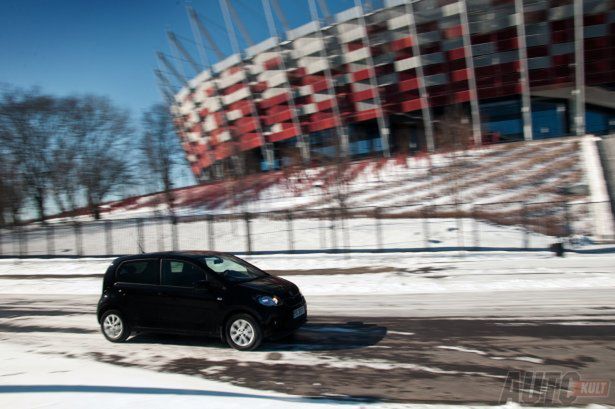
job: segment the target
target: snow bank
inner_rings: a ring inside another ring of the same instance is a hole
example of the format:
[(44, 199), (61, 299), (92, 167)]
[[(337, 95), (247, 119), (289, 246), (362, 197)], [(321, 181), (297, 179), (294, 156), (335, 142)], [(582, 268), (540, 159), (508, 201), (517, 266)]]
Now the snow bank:
[[(297, 284), (306, 296), (326, 295), (399, 294), (512, 291), (615, 288), (615, 258), (611, 255), (588, 255), (572, 254), (565, 258), (555, 258), (546, 253), (454, 254), (448, 256), (424, 254), (395, 254), (364, 254), (349, 256), (324, 254), (310, 255), (260, 256), (246, 257), (252, 262), (263, 269), (273, 271), (295, 270), (295, 274), (287, 276), (281, 275)], [(0, 260), (0, 294), (100, 294), (102, 281), (99, 275), (103, 274), (112, 259), (2, 260)], [(323, 270), (316, 275), (312, 274), (313, 269)], [(333, 269), (334, 274), (326, 274), (328, 269)], [(344, 269), (351, 269), (351, 274), (346, 274)], [(69, 273), (77, 276), (65, 277)]]

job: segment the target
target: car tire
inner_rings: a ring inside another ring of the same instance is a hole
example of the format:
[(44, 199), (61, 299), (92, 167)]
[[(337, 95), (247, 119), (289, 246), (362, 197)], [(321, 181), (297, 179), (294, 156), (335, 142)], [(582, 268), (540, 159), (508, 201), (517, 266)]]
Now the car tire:
[(130, 336), (131, 331), (130, 326), (124, 317), (123, 314), (116, 310), (109, 310), (104, 313), (101, 319), (101, 330), (103, 334), (108, 341), (116, 343), (123, 342)]
[(255, 350), (261, 344), (263, 336), (260, 324), (249, 314), (238, 314), (232, 316), (227, 320), (225, 328), (225, 338), (227, 342), (232, 348), (243, 351)]

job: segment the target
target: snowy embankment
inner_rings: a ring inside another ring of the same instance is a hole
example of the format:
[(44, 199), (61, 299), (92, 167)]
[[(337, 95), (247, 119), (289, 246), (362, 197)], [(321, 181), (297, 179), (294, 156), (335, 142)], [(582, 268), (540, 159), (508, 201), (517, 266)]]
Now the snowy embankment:
[[(586, 183), (579, 147), (580, 138), (562, 138), (556, 140), (513, 143), (489, 146), (470, 150), (383, 160), (365, 160), (344, 165), (342, 170), (337, 166), (323, 166), (293, 171), (287, 174), (269, 174), (253, 175), (242, 181), (222, 181), (175, 190), (175, 212), (181, 216), (250, 212), (254, 213), (287, 210), (338, 207), (337, 193), (347, 196), (347, 207), (377, 207), (417, 205), (419, 207), (464, 203), (468, 206), (488, 203), (588, 201), (587, 195), (572, 196), (562, 193), (562, 188)], [(168, 213), (162, 192), (105, 204), (102, 208), (104, 219), (122, 219), (154, 216)], [(514, 210), (519, 205), (486, 207), (484, 211), (497, 212)], [(90, 217), (84, 210), (77, 220), (89, 221)]]
[[(454, 252), (443, 254), (410, 254), (404, 253), (340, 255), (330, 254), (255, 256), (245, 258), (261, 268), (291, 280), (298, 285), (307, 297), (333, 294), (344, 295), (383, 294), (440, 294), (464, 292), (477, 292), (615, 288), (615, 258), (612, 254), (596, 255), (570, 254), (565, 258), (555, 258), (549, 253), (502, 253), (479, 254)], [(102, 276), (112, 259), (85, 259), (22, 260), (10, 259), (0, 260), (0, 294), (98, 294), (101, 290)]]

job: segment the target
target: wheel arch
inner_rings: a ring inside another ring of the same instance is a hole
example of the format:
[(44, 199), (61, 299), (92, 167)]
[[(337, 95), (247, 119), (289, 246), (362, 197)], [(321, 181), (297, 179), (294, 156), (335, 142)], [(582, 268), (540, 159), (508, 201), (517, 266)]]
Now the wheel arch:
[(122, 315), (123, 319), (129, 322), (129, 318), (125, 312), (119, 306), (112, 304), (107, 304), (109, 305), (105, 305), (98, 309), (97, 314), (97, 319), (99, 324), (101, 324), (101, 321), (104, 314), (109, 311), (117, 311)]
[(240, 314), (247, 314), (253, 317), (258, 323), (262, 325), (262, 319), (260, 315), (253, 309), (246, 306), (233, 306), (227, 310), (219, 324), (218, 329), (222, 342), (226, 340), (225, 330), (227, 323), (232, 316)]

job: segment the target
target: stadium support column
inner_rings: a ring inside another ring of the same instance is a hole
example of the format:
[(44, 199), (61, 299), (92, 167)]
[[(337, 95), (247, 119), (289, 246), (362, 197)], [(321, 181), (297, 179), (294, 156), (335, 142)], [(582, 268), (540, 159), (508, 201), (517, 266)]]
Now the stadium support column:
[(275, 13), (282, 25), (285, 31), (289, 31), (290, 27), (288, 22), (279, 4), (278, 0), (272, 0), (273, 5), (273, 9)]
[[(190, 24), (202, 65), (211, 71), (211, 62), (205, 50), (202, 38), (205, 29), (200, 22), (196, 13), (190, 5), (186, 5), (186, 9), (189, 17)], [(216, 80), (212, 78), (211, 82), (214, 93), (213, 97), (219, 101), (221, 109), (223, 109), (223, 101), (220, 95)], [(222, 115), (222, 120), (223, 122), (222, 126), (228, 133), (231, 139), (234, 141), (235, 137), (231, 129), (228, 125), (226, 115)], [(215, 153), (209, 143), (208, 145), (209, 149), (207, 149), (211, 159), (212, 167), (216, 162)], [(205, 132), (202, 128), (201, 135), (204, 136)]]
[(197, 74), (201, 71), (201, 69), (188, 52), (181, 42), (177, 37), (172, 31), (167, 31), (167, 34), (169, 41), (175, 50), (179, 52), (190, 65), (194, 72)]
[(363, 28), (365, 35), (362, 41), (364, 47), (368, 48), (367, 56), (368, 68), (370, 75), (370, 85), (374, 92), (374, 101), (376, 105), (377, 113), (377, 121), (379, 129), (383, 151), (383, 154), (386, 158), (391, 156), (389, 139), (390, 131), (388, 120), (385, 116), (382, 108), (382, 104), (374, 62), (371, 50), (371, 46), (370, 37), (368, 32), (364, 14), (364, 10), (360, 0), (355, 0), (355, 7), (360, 8), (361, 13), (359, 19)]
[(468, 19), (466, 0), (461, 0), (459, 3), (461, 8), (460, 13), (462, 28), (464, 51), (466, 63), (466, 68), (468, 71), (468, 80), (470, 96), (470, 104), (471, 110), (473, 135), (475, 146), (481, 146), (482, 140), (480, 116), (478, 95), (477, 90), (475, 69), (474, 65), (471, 38)]
[(169, 106), (169, 107), (175, 103), (173, 98), (174, 93), (170, 82), (162, 72), (160, 69), (154, 69), (154, 73), (156, 77), (158, 86), (162, 96), (165, 100)]
[(584, 21), (583, 0), (574, 0), (574, 33), (575, 55), (575, 88), (573, 91), (575, 104), (574, 115), (574, 133), (578, 136), (585, 134), (585, 81), (584, 58)]
[(192, 33), (193, 35), (199, 56), (204, 67), (210, 68), (211, 66), (210, 62), (208, 57), (203, 43), (202, 38), (199, 32), (199, 26), (198, 17), (196, 13), (192, 7), (187, 3), (186, 10), (188, 15)]
[(220, 5), (223, 13), (228, 36), (231, 41), (231, 45), (234, 53), (239, 55), (241, 59), (240, 66), (246, 75), (242, 81), (243, 85), (248, 89), (248, 98), (252, 116), (256, 122), (257, 127), (257, 131), (260, 136), (261, 142), (261, 151), (265, 160), (268, 164), (270, 171), (275, 166), (273, 148), (272, 144), (267, 142), (263, 133), (261, 121), (250, 85), (249, 78), (250, 73), (246, 68), (241, 53), (237, 39), (237, 37), (233, 27), (227, 2), (229, 0), (219, 0)]
[(333, 101), (332, 107), (333, 113), (336, 119), (336, 130), (338, 134), (341, 157), (349, 157), (349, 140), (346, 127), (343, 123), (337, 97), (335, 90), (335, 86), (330, 67), (330, 62), (326, 50), (326, 43), (324, 37), (322, 24), (316, 7), (315, 0), (308, 0), (309, 7), (312, 20), (318, 22), (318, 27), (317, 34), (323, 46), (319, 53), (321, 58), (325, 62), (324, 71), (327, 84), (327, 93)]
[[(298, 133), (297, 139), (302, 159), (305, 164), (309, 163), (310, 159), (310, 154), (309, 139), (304, 133), (298, 118), (298, 114), (295, 102), (295, 94), (293, 91), (288, 75), (286, 64), (279, 41), (277, 41), (276, 50), (280, 57), (280, 65), (285, 75), (285, 86), (289, 95), (289, 107), (293, 113), (292, 118), (293, 125)], [(273, 16), (270, 0), (262, 0), (263, 9), (264, 9), (270, 34), (271, 37), (277, 38), (278, 35)], [(283, 12), (279, 9), (280, 14)]]
[(168, 60), (162, 52), (157, 52), (157, 56), (159, 60), (165, 67), (176, 79), (182, 86), (184, 85), (188, 86), (188, 83), (186, 77), (176, 69), (174, 65), (170, 62)]
[(412, 50), (413, 54), (416, 59), (416, 70), (419, 93), (421, 104), (422, 115), (427, 148), (428, 152), (434, 152), (435, 148), (433, 126), (431, 111), (424, 79), (423, 65), (422, 65), (420, 48), (418, 42), (417, 32), (415, 23), (413, 6), (410, 0), (405, 1), (406, 13), (409, 20), (408, 25), (412, 43)]
[[(211, 50), (215, 53), (218, 60), (222, 60), (224, 58), (224, 54), (220, 49), (207, 29), (199, 18), (195, 10), (189, 5), (187, 5), (187, 9), (194, 34), (196, 28), (202, 36), (206, 38)], [(199, 37), (199, 41), (200, 47), (202, 47), (202, 43)]]
[(523, 0), (515, 0), (515, 9), (517, 29), (518, 50), (520, 69), (521, 100), (522, 104), (521, 108), (523, 125), (523, 134), (525, 141), (533, 140), (531, 103), (527, 56), (527, 52), (524, 11)]

